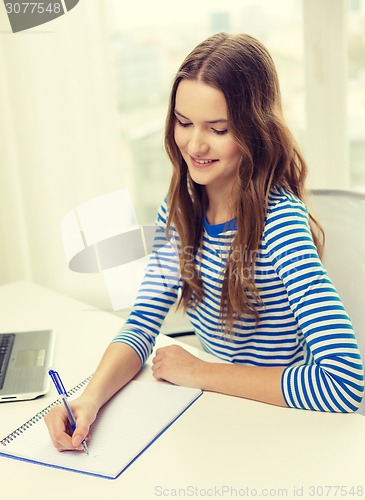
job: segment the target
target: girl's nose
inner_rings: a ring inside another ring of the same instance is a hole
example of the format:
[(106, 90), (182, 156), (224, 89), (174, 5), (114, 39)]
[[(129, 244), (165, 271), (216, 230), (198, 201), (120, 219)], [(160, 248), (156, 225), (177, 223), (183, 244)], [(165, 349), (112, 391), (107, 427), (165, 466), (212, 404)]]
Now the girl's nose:
[(192, 134), (189, 140), (189, 154), (192, 156), (198, 156), (204, 154), (206, 154), (209, 150), (209, 145), (206, 139), (206, 138), (205, 134), (197, 130), (195, 130)]

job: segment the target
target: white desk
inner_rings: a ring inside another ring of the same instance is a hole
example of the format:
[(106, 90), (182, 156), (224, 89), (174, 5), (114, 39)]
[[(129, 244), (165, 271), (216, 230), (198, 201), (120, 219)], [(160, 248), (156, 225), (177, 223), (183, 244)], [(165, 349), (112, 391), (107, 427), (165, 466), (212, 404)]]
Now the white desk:
[[(329, 414), (281, 408), (233, 397), (205, 392), (202, 397), (179, 419), (116, 480), (112, 481), (40, 466), (0, 457), (0, 500), (20, 499), (61, 500), (72, 498), (119, 500), (150, 500), (158, 498), (204, 497), (238, 498), (259, 495), (295, 498), (294, 490), (303, 487), (303, 498), (337, 498), (345, 496), (353, 499), (365, 497), (364, 453), (365, 449), (365, 418), (355, 414)], [(62, 374), (66, 385), (73, 386), (93, 371), (103, 351), (120, 325), (120, 319), (115, 315), (97, 310), (87, 305), (32, 284), (17, 283), (0, 287), (0, 330), (55, 327), (57, 335), (54, 365)], [(50, 394), (35, 401), (0, 404), (0, 438), (5, 435), (56, 398), (53, 389)], [(138, 377), (152, 378), (148, 365)], [(163, 345), (172, 341), (161, 335), (158, 342)], [(312, 494), (311, 485), (319, 487), (317, 495)], [(334, 486), (343, 486), (342, 495), (337, 491)], [(355, 494), (348, 494), (353, 485)], [(328, 495), (328, 485), (333, 487)]]

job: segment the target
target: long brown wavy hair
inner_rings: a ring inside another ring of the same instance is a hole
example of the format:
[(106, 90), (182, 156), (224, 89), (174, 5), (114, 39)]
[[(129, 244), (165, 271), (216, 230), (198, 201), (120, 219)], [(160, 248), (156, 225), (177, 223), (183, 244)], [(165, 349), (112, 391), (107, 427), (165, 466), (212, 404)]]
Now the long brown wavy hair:
[[(292, 135), (283, 118), (279, 83), (274, 63), (266, 48), (256, 39), (246, 34), (232, 35), (220, 33), (210, 37), (198, 45), (184, 60), (173, 81), (165, 130), (165, 149), (172, 163), (173, 171), (168, 194), (168, 209), (167, 233), (175, 226), (180, 242), (180, 269), (183, 280), (182, 291), (178, 305), (186, 308), (201, 301), (203, 297), (202, 281), (197, 267), (191, 265), (192, 257), (196, 255), (202, 243), (203, 225), (203, 214), (207, 208), (208, 200), (204, 186), (199, 185), (191, 179), (187, 166), (175, 142), (174, 133), (176, 119), (174, 115), (176, 94), (179, 84), (183, 79), (198, 80), (221, 91), (225, 97), (228, 115), (228, 128), (242, 152), (242, 161), (239, 167), (232, 197), (237, 224), (237, 231), (230, 248), (223, 280), (220, 308), (220, 316), (227, 332), (231, 330), (236, 317), (253, 317), (258, 320), (257, 306), (261, 304), (259, 293), (253, 278), (257, 251), (262, 237), (269, 193), (274, 186), (283, 187), (303, 201), (305, 196), (304, 184), (307, 173), (307, 166)], [(314, 218), (310, 216), (312, 233), (317, 249), (321, 253), (324, 240), (323, 230)], [(232, 258), (238, 253), (242, 258)]]

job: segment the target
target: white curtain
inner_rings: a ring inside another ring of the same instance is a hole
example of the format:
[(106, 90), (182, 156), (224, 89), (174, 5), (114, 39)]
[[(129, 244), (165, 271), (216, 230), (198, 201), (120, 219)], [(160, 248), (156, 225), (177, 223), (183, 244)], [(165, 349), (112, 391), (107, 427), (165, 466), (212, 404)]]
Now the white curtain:
[(117, 108), (109, 64), (110, 55), (102, 4), (97, 0), (81, 1), (71, 12), (51, 22), (28, 31), (13, 34), (3, 11), (0, 26), (0, 275), (0, 284), (16, 280), (27, 279), (104, 307), (110, 307), (101, 276), (76, 274), (68, 270), (64, 254), (60, 226), (63, 216), (77, 205), (92, 198), (125, 186), (127, 163), (118, 135)]

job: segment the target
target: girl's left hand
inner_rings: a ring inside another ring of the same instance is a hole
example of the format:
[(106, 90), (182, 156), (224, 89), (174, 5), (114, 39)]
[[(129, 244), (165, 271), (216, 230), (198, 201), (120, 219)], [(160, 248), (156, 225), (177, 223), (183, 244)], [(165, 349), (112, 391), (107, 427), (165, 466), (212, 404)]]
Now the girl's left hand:
[(152, 361), (153, 365), (152, 368), (153, 376), (158, 379), (164, 380), (177, 385), (188, 387), (201, 388), (201, 384), (200, 375), (205, 364), (205, 362), (194, 356), (178, 345), (173, 345), (157, 349), (156, 354)]

